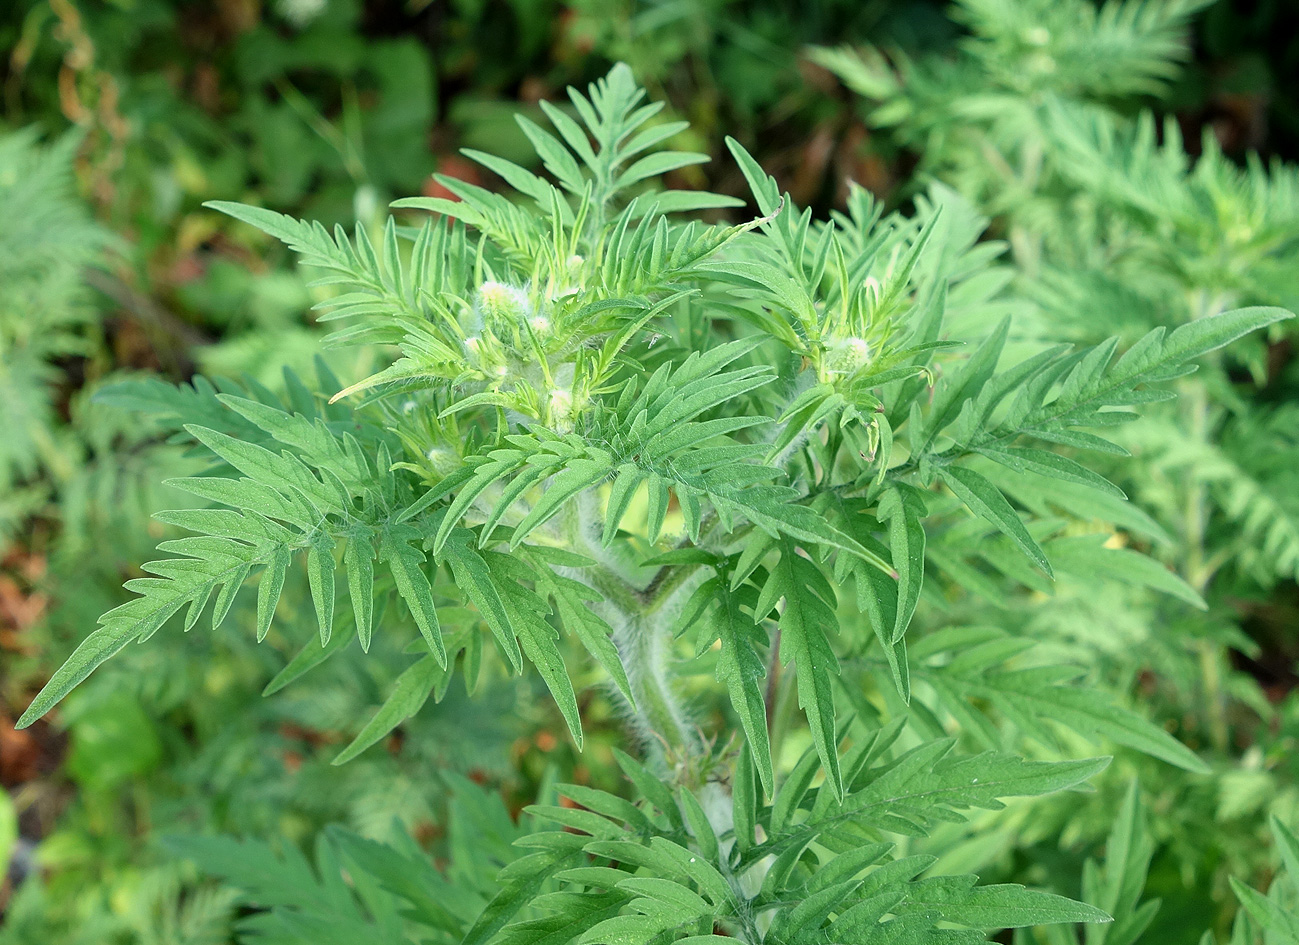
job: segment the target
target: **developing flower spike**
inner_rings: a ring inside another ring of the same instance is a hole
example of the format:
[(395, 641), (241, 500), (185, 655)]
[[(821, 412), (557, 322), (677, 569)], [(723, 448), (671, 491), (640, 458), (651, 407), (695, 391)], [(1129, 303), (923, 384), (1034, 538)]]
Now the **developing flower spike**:
[(827, 348), (822, 360), (822, 375), (846, 375), (851, 376), (869, 364), (873, 356), (872, 348), (866, 340), (858, 337), (849, 337), (833, 341)]
[(487, 281), (480, 286), (478, 294), (478, 311), (484, 325), (489, 327), (504, 326), (515, 326), (523, 322), (528, 316), (531, 308), (527, 295), (522, 289), (495, 281)]
[(562, 389), (556, 389), (550, 392), (547, 405), (550, 425), (556, 432), (563, 433), (571, 432), (573, 428), (574, 408), (575, 404), (572, 392)]
[(425, 457), (429, 465), (438, 476), (444, 477), (454, 472), (459, 466), (461, 458), (457, 452), (444, 446), (433, 446), (426, 451)]

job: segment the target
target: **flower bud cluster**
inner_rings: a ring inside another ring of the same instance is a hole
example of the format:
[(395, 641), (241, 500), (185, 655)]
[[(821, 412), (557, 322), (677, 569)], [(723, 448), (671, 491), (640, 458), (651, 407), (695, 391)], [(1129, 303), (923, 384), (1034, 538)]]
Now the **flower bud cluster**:
[(478, 315), (484, 327), (491, 329), (500, 335), (507, 334), (510, 329), (518, 325), (531, 316), (531, 303), (525, 291), (521, 288), (494, 281), (487, 281), (480, 286), (478, 294)]
[[(554, 336), (552, 313), (544, 301), (540, 302), (525, 288), (494, 281), (487, 281), (480, 285), (465, 326), (467, 334), (463, 342), (467, 365), (484, 376), (493, 389), (504, 394), (521, 416), (539, 419), (557, 432), (571, 432), (589, 398), (584, 389), (575, 383), (574, 365), (561, 358), (552, 364), (548, 359), (546, 345)], [(574, 276), (584, 261), (581, 256), (572, 256), (557, 274), (566, 280)]]
[(479, 287), (476, 300), (471, 310), (472, 317), (466, 327), (469, 333), (464, 342), (465, 357), (470, 366), (493, 378), (505, 378), (509, 373), (510, 356), (507, 348), (521, 348), (528, 328), (536, 335), (549, 330), (549, 321), (545, 316), (534, 313), (532, 303), (525, 289), (496, 281), (486, 281)]
[(462, 458), (453, 450), (443, 446), (434, 446), (427, 450), (426, 455), (427, 464), (437, 476), (444, 477), (456, 471), (462, 465)]
[(858, 337), (847, 337), (832, 341), (826, 348), (822, 360), (822, 375), (838, 375), (851, 376), (867, 366), (873, 358), (873, 350), (867, 341)]
[(549, 425), (558, 432), (565, 433), (569, 432), (573, 429), (574, 413), (574, 399), (571, 391), (557, 388), (549, 393), (546, 406)]

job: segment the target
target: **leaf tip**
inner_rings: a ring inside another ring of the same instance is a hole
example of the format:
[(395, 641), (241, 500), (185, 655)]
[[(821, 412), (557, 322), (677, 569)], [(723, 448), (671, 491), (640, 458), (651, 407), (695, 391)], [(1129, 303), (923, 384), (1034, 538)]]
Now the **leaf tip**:
[(41, 711), (34, 711), (38, 708), (34, 702), (22, 715), (14, 725), (14, 730), (22, 730), (28, 728), (38, 720), (44, 713)]

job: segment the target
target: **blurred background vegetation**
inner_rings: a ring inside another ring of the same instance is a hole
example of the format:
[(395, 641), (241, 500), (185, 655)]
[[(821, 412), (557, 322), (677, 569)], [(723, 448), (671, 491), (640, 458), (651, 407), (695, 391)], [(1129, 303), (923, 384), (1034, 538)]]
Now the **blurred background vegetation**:
[[(290, 684), (320, 654), (312, 614), (288, 615), (260, 648), (248, 634), (167, 634), (105, 666), (49, 720), (18, 733), (11, 724), (52, 670), (110, 606), (163, 532), (147, 516), (178, 501), (160, 481), (193, 468), (164, 416), (142, 417), (151, 378), (241, 377), (295, 395), (280, 367), (311, 373), (318, 344), (310, 290), (279, 247), (200, 203), (238, 199), (327, 223), (377, 225), (396, 196), (445, 194), (434, 173), (494, 185), (459, 149), (480, 148), (525, 163), (532, 155), (513, 117), (622, 61), (690, 127), (680, 143), (719, 160), (674, 172), (673, 186), (745, 194), (722, 138), (736, 136), (797, 200), (821, 215), (844, 206), (850, 179), (900, 207), (936, 180), (957, 190), (1008, 246), (1004, 296), (1023, 335), (1093, 341), (1232, 304), (1299, 304), (1299, 9), (1291, 0), (1156, 3), (1168, 24), (1128, 25), (1151, 42), (1126, 47), (1055, 21), (1084, 0), (500, 0), (7, 0), (0, 8), (0, 877), (0, 943), (230, 942), (238, 894), (202, 878), (168, 849), (168, 837), (210, 833), (280, 837), (308, 848), (330, 823), (383, 839), (406, 833), (438, 856), (468, 843), (475, 825), (506, 817), (555, 777), (616, 789), (610, 751), (620, 723), (593, 677), (583, 693), (589, 747), (577, 756), (553, 707), (529, 679), (498, 679), (472, 708), (458, 682), (387, 741), (341, 769), (328, 764), (380, 701), (405, 661), (339, 654), (302, 689)], [(1129, 587), (1099, 600), (1080, 589), (1009, 602), (982, 598), (973, 567), (966, 622), (1030, 627), (1176, 732), (1215, 768), (1201, 777), (1122, 751), (1095, 797), (1035, 807), (1037, 821), (989, 814), (972, 834), (948, 837), (948, 867), (1047, 885), (1097, 851), (1130, 778), (1142, 784), (1155, 845), (1149, 892), (1166, 903), (1146, 942), (1189, 942), (1232, 921), (1228, 874), (1264, 888), (1275, 865), (1264, 841), (1268, 812), (1294, 823), (1299, 806), (1299, 376), (1292, 333), (1272, 335), (1248, 355), (1248, 377), (1210, 372), (1192, 400), (1144, 425), (1129, 491), (1150, 517), (1132, 511), (1121, 539), (1153, 547), (1209, 601), (1202, 613)], [(1189, 60), (1175, 66), (1161, 38), (1189, 32)], [(1136, 115), (1157, 115), (1144, 142)]]

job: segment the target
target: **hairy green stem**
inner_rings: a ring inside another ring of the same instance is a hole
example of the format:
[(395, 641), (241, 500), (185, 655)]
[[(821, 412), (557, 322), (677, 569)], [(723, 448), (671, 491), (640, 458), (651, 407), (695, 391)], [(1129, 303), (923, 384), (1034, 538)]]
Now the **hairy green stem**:
[(622, 620), (615, 625), (614, 642), (626, 669), (634, 700), (634, 725), (649, 754), (666, 768), (671, 768), (671, 759), (683, 759), (697, 754), (701, 748), (700, 739), (672, 685), (671, 674), (671, 639), (666, 626), (649, 615), (621, 614)]
[(597, 563), (576, 576), (590, 584), (605, 600), (596, 607), (614, 629), (612, 640), (626, 669), (634, 705), (628, 706), (634, 728), (648, 755), (665, 769), (670, 769), (672, 760), (686, 760), (702, 751), (701, 741), (682, 700), (675, 692), (670, 668), (674, 661), (672, 653), (672, 628), (681, 605), (693, 589), (692, 577), (697, 568), (660, 569), (646, 585), (638, 587), (626, 564), (601, 542), (602, 525), (595, 497), (587, 495), (571, 506), (567, 533), (572, 546), (584, 552)]

